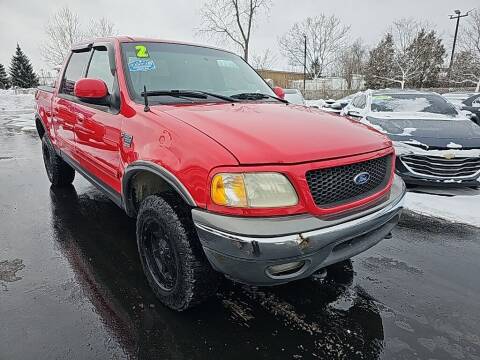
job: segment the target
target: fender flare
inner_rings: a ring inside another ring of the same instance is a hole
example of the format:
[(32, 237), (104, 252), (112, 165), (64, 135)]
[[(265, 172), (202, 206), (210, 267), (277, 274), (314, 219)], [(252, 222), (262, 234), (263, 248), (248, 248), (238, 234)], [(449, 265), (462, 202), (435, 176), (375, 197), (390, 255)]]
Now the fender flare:
[(163, 167), (155, 163), (148, 161), (135, 161), (135, 162), (127, 166), (122, 177), (122, 190), (124, 206), (125, 210), (129, 216), (135, 215), (136, 210), (130, 190), (130, 186), (131, 180), (137, 172), (144, 171), (149, 172), (157, 176), (158, 176), (173, 188), (189, 206), (197, 207), (196, 203), (192, 196), (188, 190), (175, 175)]
[[(35, 126), (38, 134), (41, 139), (44, 136), (42, 135), (48, 134), (48, 133), (42, 118), (41, 117), (38, 113), (39, 112), (35, 112), (34, 116), (35, 122)], [(40, 134), (40, 130), (38, 126), (39, 123), (42, 128), (43, 132), (43, 134)]]

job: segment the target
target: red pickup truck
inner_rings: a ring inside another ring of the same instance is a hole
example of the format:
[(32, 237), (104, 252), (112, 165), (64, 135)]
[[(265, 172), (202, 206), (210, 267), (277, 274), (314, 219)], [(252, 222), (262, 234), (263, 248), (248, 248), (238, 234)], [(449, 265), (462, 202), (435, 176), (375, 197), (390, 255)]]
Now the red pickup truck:
[(394, 174), (394, 150), (389, 138), (362, 124), (327, 114), (316, 109), (293, 105), (283, 100), (281, 88), (271, 89), (249, 65), (233, 53), (209, 47), (143, 38), (115, 37), (82, 43), (73, 47), (54, 88), (41, 88), (37, 92), (36, 126), (41, 140), (46, 172), (53, 186), (70, 186), (77, 172), (103, 191), (131, 217), (136, 217), (138, 249), (147, 280), (161, 301), (173, 309), (182, 310), (197, 304), (215, 292), (220, 273), (239, 282), (256, 285), (275, 285), (307, 277), (319, 269), (347, 259), (369, 248), (390, 234), (400, 217), (405, 190), (402, 180)]

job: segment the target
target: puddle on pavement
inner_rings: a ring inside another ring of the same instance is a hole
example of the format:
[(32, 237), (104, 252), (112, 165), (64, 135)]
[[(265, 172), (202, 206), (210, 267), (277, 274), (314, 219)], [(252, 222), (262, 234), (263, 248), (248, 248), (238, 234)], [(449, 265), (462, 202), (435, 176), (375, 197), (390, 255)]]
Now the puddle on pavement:
[(15, 259), (9, 260), (0, 261), (0, 282), (14, 282), (22, 279), (22, 277), (17, 275), (17, 273), (25, 268), (25, 265), (23, 264), (23, 260), (19, 259)]

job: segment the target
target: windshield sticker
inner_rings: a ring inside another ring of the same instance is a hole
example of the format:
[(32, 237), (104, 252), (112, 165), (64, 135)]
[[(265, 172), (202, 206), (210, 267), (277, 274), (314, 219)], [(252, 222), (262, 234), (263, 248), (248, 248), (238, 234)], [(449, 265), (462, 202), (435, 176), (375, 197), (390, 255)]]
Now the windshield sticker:
[(217, 62), (218, 66), (221, 67), (232, 68), (237, 69), (238, 67), (238, 65), (234, 62), (230, 60), (228, 60), (218, 59)]
[(388, 100), (392, 99), (392, 96), (384, 95), (375, 95), (377, 96), (372, 96), (372, 99), (377, 100)]
[(146, 46), (142, 45), (137, 45), (136, 47), (135, 45), (136, 53), (136, 57), (139, 58), (149, 58), (149, 54), (147, 50)]
[(152, 71), (156, 69), (155, 62), (151, 59), (140, 59), (132, 57), (128, 57), (128, 67), (130, 72), (143, 72)]

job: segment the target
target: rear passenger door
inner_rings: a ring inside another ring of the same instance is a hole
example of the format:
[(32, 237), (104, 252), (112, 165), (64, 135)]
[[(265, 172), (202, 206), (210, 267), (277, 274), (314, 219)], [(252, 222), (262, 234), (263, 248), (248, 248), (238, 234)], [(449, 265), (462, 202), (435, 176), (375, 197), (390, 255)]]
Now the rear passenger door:
[(77, 121), (75, 105), (76, 98), (73, 93), (76, 81), (86, 76), (85, 75), (91, 53), (90, 48), (79, 50), (71, 53), (68, 62), (61, 79), (57, 96), (53, 98), (52, 111), (53, 125), (55, 130), (57, 145), (61, 151), (70, 157), (74, 157), (75, 149), (75, 135), (74, 131)]
[(111, 105), (96, 105), (84, 102), (79, 99), (76, 104), (77, 121), (75, 127), (76, 149), (76, 157), (81, 166), (102, 183), (118, 192), (121, 188), (119, 178), (121, 126), (123, 117), (119, 114), (119, 92), (115, 66), (113, 47), (109, 44), (94, 44), (85, 77), (99, 79), (105, 83), (108, 89)]

